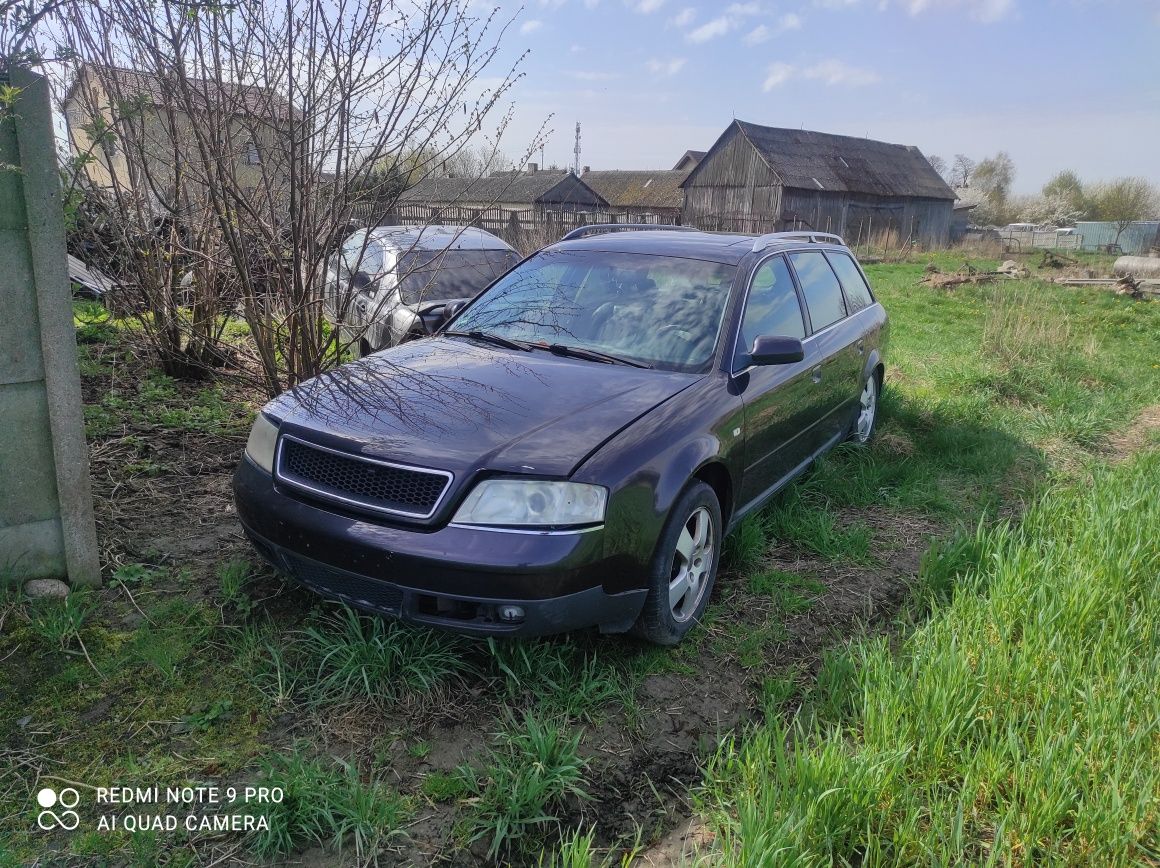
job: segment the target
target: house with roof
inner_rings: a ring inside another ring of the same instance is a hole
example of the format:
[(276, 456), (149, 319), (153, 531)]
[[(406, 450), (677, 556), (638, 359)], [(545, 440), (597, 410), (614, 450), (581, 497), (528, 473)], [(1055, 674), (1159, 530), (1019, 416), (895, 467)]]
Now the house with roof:
[(442, 215), (456, 213), (461, 209), (480, 211), (498, 209), (506, 211), (566, 214), (605, 211), (608, 207), (608, 202), (579, 177), (568, 171), (539, 169), (535, 163), (529, 163), (525, 170), (496, 172), (487, 177), (431, 177), (420, 181), (401, 193), (398, 199), (399, 211), (412, 212), (417, 208), (427, 212), (422, 214), (408, 213), (409, 218), (441, 219)]
[(625, 222), (659, 223), (669, 225), (680, 224), (684, 197), (681, 185), (689, 173), (683, 170), (604, 170), (592, 171), (587, 169), (580, 178), (608, 202), (609, 216), (615, 218), (623, 217)]
[[(184, 194), (223, 175), (236, 181), (243, 194), (262, 194), (272, 201), (281, 198), (285, 188), (288, 130), (291, 109), (288, 101), (269, 88), (190, 78), (168, 80), (144, 71), (86, 63), (80, 65), (62, 103), (73, 156), (85, 156), (84, 173), (90, 185), (141, 197), (144, 202), (163, 202), (172, 209), (178, 167), (182, 173)], [(203, 160), (197, 143), (199, 134), (213, 155), (210, 161)]]
[(685, 195), (683, 223), (703, 229), (754, 232), (809, 229), (840, 234), (851, 244), (873, 239), (877, 243), (917, 243), (930, 248), (947, 244), (955, 194), (916, 147), (811, 131), (768, 127), (734, 119), (681, 185)]

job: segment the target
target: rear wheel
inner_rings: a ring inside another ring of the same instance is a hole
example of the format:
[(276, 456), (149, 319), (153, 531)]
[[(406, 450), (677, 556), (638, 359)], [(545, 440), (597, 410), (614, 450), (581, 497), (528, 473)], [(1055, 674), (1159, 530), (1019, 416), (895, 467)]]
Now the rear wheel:
[(361, 358), (369, 355), (375, 351), (368, 340), (364, 337), (359, 340), (359, 354)]
[(649, 576), (649, 593), (633, 632), (654, 644), (669, 646), (677, 644), (700, 619), (708, 602), (715, 580), (721, 548), (722, 524), (720, 504), (712, 488), (700, 481), (694, 481), (678, 499), (661, 534)]
[(878, 413), (878, 400), (880, 388), (880, 382), (877, 373), (872, 373), (868, 378), (859, 399), (858, 412), (852, 427), (849, 439), (854, 442), (861, 445), (867, 444), (872, 438), (875, 432)]

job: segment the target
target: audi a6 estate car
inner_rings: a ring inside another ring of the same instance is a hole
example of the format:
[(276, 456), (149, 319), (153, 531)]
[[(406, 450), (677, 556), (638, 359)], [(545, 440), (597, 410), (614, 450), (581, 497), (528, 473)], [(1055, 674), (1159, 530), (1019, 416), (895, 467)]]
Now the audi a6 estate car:
[(649, 229), (625, 232), (625, 226), (580, 229), (517, 265), (445, 323), (436, 335), (372, 354), (314, 379), (270, 402), (258, 415), (234, 481), (239, 518), (255, 547), (277, 568), (327, 598), (409, 621), (483, 635), (538, 635), (594, 626), (607, 633), (633, 631), (656, 644), (676, 644), (699, 619), (712, 591), (725, 534), (827, 450), (847, 438), (864, 443), (874, 434), (888, 319), (850, 250), (835, 235), (790, 233), (755, 236)]
[(358, 230), (351, 234), (330, 261), (323, 277), (328, 311), (333, 320), (343, 322), (356, 339), (352, 342), (361, 355), (431, 333), (445, 317), (446, 311), (460, 306), (521, 260), (520, 254), (503, 240), (483, 230), (470, 226), (390, 226)]

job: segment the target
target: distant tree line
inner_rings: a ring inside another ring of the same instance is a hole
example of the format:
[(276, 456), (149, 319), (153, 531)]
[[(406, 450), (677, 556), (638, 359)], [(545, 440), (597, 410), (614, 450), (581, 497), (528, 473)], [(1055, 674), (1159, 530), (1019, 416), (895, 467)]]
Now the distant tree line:
[(1107, 181), (1085, 182), (1073, 170), (1063, 170), (1055, 174), (1036, 195), (1013, 195), (1011, 191), (1016, 173), (1014, 161), (1004, 150), (977, 162), (963, 154), (957, 154), (950, 163), (938, 155), (927, 157), (930, 163), (962, 200), (975, 205), (971, 222), (980, 225), (1004, 225), (1014, 222), (1023, 222), (1052, 226), (1066, 226), (1081, 220), (1096, 220), (1112, 222), (1117, 226), (1116, 240), (1132, 222), (1160, 215), (1160, 193), (1154, 184), (1141, 177), (1123, 177)]

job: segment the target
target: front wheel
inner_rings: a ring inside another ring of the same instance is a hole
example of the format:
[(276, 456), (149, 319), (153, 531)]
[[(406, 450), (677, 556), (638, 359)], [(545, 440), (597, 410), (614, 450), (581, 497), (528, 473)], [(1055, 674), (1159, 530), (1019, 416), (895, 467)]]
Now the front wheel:
[(684, 492), (674, 506), (661, 534), (649, 575), (649, 593), (634, 629), (636, 634), (655, 644), (669, 646), (677, 644), (700, 619), (707, 605), (715, 579), (721, 549), (722, 521), (720, 504), (713, 489), (704, 482), (694, 481)]
[(851, 430), (849, 439), (856, 444), (865, 445), (871, 440), (875, 432), (878, 413), (878, 400), (880, 388), (879, 379), (877, 373), (871, 373), (866, 382), (859, 399), (858, 412)]

